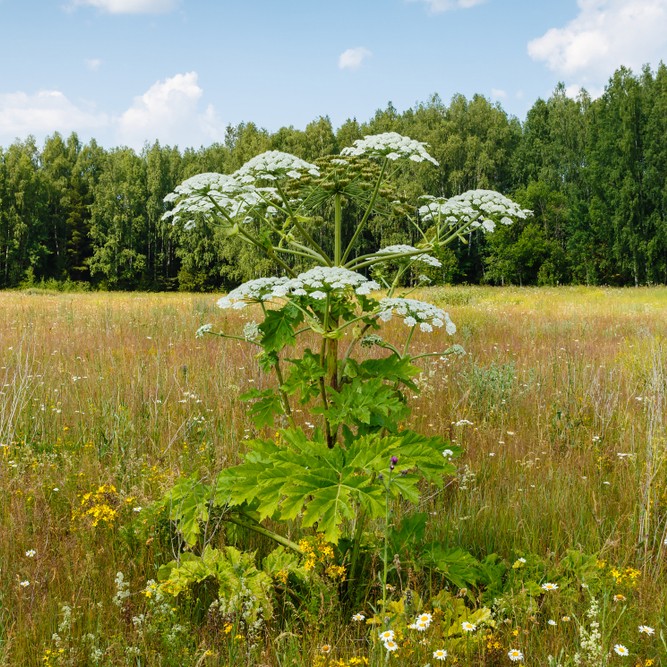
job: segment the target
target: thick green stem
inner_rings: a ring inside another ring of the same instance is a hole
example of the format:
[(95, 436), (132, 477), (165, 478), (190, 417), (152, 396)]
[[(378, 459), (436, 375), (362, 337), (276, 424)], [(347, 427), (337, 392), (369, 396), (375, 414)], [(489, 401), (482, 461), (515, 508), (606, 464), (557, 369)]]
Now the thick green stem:
[(246, 521), (235, 516), (231, 516), (224, 519), (231, 523), (246, 528), (271, 539), (280, 544), (300, 554), (303, 553), (298, 544), (260, 525), (249, 520)]
[(334, 244), (335, 242), (334, 255), (334, 266), (340, 266), (342, 258), (342, 205), (340, 193), (336, 193), (334, 197), (334, 223), (335, 237)]
[[(320, 388), (324, 410), (328, 408), (327, 387), (338, 390), (338, 341), (332, 338), (328, 338), (327, 335), (337, 328), (337, 320), (331, 320), (331, 302), (330, 294), (327, 293), (325, 305), (325, 311), (322, 326), (324, 335), (323, 336), (320, 357), (320, 362), (325, 371), (325, 377), (320, 379)], [(325, 416), (325, 429), (328, 448), (334, 448), (337, 438), (337, 428), (334, 432), (329, 421)]]
[(401, 356), (406, 356), (410, 344), (416, 327), (416, 325), (411, 328), (410, 333), (409, 333), (404, 346), (403, 352)]
[(363, 535), (363, 531), (366, 515), (365, 511), (361, 508), (360, 508), (357, 514), (353, 540), (349, 571), (352, 578), (355, 578), (361, 545), (361, 540)]

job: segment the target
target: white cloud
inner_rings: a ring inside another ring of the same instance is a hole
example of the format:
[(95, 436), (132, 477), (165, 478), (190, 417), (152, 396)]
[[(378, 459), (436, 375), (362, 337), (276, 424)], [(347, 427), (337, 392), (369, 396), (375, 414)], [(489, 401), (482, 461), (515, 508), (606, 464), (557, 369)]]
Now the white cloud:
[(508, 98), (507, 97), (507, 93), (506, 91), (502, 89), (492, 88), (491, 91), (491, 95), (492, 99), (499, 100)]
[(183, 147), (210, 143), (224, 138), (224, 128), (216, 116), (214, 108), (209, 105), (203, 112), (199, 112), (199, 103), (204, 91), (198, 84), (198, 76), (196, 71), (177, 75), (155, 83), (142, 95), (134, 99), (133, 105), (118, 118), (117, 135), (120, 142), (139, 149), (144, 142), (159, 139), (162, 143), (177, 144)]
[(645, 63), (656, 65), (659, 60), (664, 58), (667, 51), (667, 0), (578, 0), (579, 14), (564, 27), (551, 28), (544, 35), (528, 42), (528, 53), (533, 59), (545, 62), (547, 67), (559, 75), (567, 78), (571, 88), (585, 86), (591, 91), (600, 89), (617, 68), (624, 64), (637, 72)]
[(102, 63), (101, 59), (95, 58), (88, 58), (84, 60), (86, 68), (92, 71), (97, 71), (100, 67)]
[(70, 7), (83, 6), (88, 6), (100, 9), (111, 14), (153, 14), (166, 13), (175, 9), (178, 0), (72, 0)]
[(76, 103), (68, 99), (64, 93), (56, 90), (42, 91), (32, 94), (21, 92), (0, 94), (0, 146), (7, 146), (17, 139), (22, 140), (33, 134), (39, 141), (57, 131), (66, 135), (74, 131), (84, 139), (93, 137), (104, 146), (127, 145), (139, 151), (146, 142), (158, 140), (164, 144), (177, 145), (182, 148), (206, 145), (224, 138), (225, 128), (212, 105), (201, 108), (202, 91), (196, 71), (177, 75), (155, 83), (124, 112), (119, 115), (99, 112), (85, 103)]
[(487, 0), (407, 0), (410, 2), (421, 2), (427, 5), (430, 13), (441, 13), (452, 10), (459, 9), (467, 9), (484, 3)]
[(347, 69), (354, 70), (359, 69), (363, 62), (363, 61), (372, 56), (372, 52), (366, 48), (361, 46), (359, 47), (351, 48), (346, 50), (340, 54), (338, 62), (339, 69)]
[(47, 90), (31, 94), (20, 92), (0, 94), (0, 143), (11, 143), (15, 138), (25, 139), (29, 134), (44, 136), (58, 131), (64, 134), (68, 134), (73, 131), (92, 131), (105, 128), (109, 122), (109, 117), (105, 114), (87, 110), (72, 103), (61, 91)]

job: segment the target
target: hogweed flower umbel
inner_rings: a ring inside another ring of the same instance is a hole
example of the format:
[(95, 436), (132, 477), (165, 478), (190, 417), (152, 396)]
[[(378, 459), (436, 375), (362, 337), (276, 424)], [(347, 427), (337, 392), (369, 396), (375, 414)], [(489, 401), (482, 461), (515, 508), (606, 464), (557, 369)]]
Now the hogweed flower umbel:
[(445, 228), (450, 228), (454, 229), (461, 226), (466, 226), (472, 229), (480, 228), (487, 232), (493, 232), (497, 223), (508, 225), (512, 224), (515, 218), (524, 219), (531, 215), (531, 211), (522, 208), (516, 203), (498, 192), (480, 189), (468, 191), (448, 199), (429, 196), (422, 197), (427, 202), (419, 208), (419, 214), (421, 219), (426, 222), (432, 221)]
[(344, 148), (340, 154), (346, 156), (356, 156), (383, 157), (393, 161), (403, 158), (407, 158), (415, 162), (429, 161), (436, 166), (440, 164), (425, 150), (426, 143), (417, 141), (401, 135), (395, 132), (388, 132), (375, 135), (370, 135), (355, 141), (353, 146)]
[(420, 330), (424, 332), (432, 332), (434, 327), (439, 328), (444, 326), (447, 333), (452, 336), (456, 331), (456, 327), (447, 312), (429, 303), (415, 299), (401, 298), (385, 298), (380, 300), (379, 305), (380, 309), (379, 318), (386, 322), (392, 319), (394, 314), (403, 318), (403, 322), (408, 326), (412, 327), (419, 325)]

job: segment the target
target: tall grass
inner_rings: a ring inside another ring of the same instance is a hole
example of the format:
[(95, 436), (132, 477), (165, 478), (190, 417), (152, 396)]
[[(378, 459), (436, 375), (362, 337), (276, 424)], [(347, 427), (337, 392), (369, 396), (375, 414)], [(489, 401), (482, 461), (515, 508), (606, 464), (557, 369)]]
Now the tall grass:
[[(122, 572), (137, 615), (145, 602), (140, 592), (171, 556), (159, 540), (140, 541), (128, 526), (179, 477), (192, 474), (208, 479), (224, 466), (237, 462), (245, 439), (255, 434), (238, 394), (265, 381), (250, 348), (234, 342), (194, 338), (195, 329), (207, 321), (223, 328), (241, 328), (240, 314), (217, 311), (212, 296), (178, 295), (0, 293), (0, 531), (0, 665), (107, 664), (218, 665), (211, 626), (192, 637), (169, 640), (175, 621), (144, 631), (113, 602), (119, 591), (117, 572)], [(636, 568), (643, 573), (632, 590), (633, 604), (614, 631), (619, 636), (634, 634), (640, 622), (656, 627), (656, 636), (637, 661), (665, 655), (658, 634), (667, 631), (667, 484), (666, 396), (667, 388), (667, 289), (542, 289), (436, 288), (423, 294), (450, 312), (467, 355), (424, 360), (420, 395), (411, 397), (414, 428), (449, 437), (466, 448), (459, 477), (425, 499), (423, 509), (431, 513), (428, 536), (481, 557), (495, 552), (507, 560), (534, 553), (557, 565), (574, 548), (618, 568)], [(332, 613), (308, 635), (267, 637), (260, 654), (264, 664), (312, 664), (321, 644), (337, 637), (348, 647), (360, 645), (354, 629)], [(525, 664), (547, 664), (546, 656), (579, 641), (564, 625), (551, 633), (524, 638), (533, 649)], [(108, 500), (116, 516), (95, 526), (80, 516), (84, 495), (113, 484)], [(425, 336), (416, 342), (427, 352), (434, 339)], [(506, 664), (507, 657), (489, 658), (487, 664)]]

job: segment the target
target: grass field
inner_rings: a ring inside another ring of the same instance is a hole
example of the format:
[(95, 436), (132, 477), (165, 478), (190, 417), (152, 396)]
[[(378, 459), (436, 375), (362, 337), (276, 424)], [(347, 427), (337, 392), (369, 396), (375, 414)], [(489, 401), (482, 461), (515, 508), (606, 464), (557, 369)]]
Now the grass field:
[[(212, 295), (64, 294), (13, 292), (0, 294), (0, 662), (10, 667), (38, 665), (352, 665), (374, 660), (373, 627), (349, 620), (353, 611), (372, 617), (372, 597), (363, 609), (342, 610), (335, 600), (309, 600), (274, 615), (252, 636), (197, 614), (192, 600), (159, 605), (146, 592), (160, 565), (175, 557), (168, 538), (138, 529), (149, 508), (179, 477), (195, 474), (209, 480), (222, 468), (238, 461), (246, 440), (255, 433), (238, 394), (264, 383), (251, 349), (238, 342), (193, 336), (202, 323), (238, 330), (240, 313), (218, 310)], [(470, 612), (488, 604), (494, 620), (463, 637), (447, 633), (433, 606), (437, 636), (425, 634), (386, 659), (393, 665), (421, 665), (438, 661), (437, 649), (449, 650), (444, 664), (505, 665), (520, 652), (525, 665), (667, 665), (667, 289), (542, 288), (538, 289), (456, 287), (425, 290), (421, 296), (447, 309), (459, 329), (453, 340), (465, 348), (466, 356), (424, 361), (410, 427), (445, 436), (464, 447), (458, 475), (441, 490), (426, 491), (421, 509), (429, 514), (428, 537), (452, 548), (460, 547), (480, 561), (493, 553), (509, 565), (509, 575), (492, 604), (480, 590), (450, 591)], [(438, 596), (425, 573), (406, 572), (395, 587), (411, 584), (424, 600)], [(427, 352), (434, 340), (425, 335), (415, 342)]]

